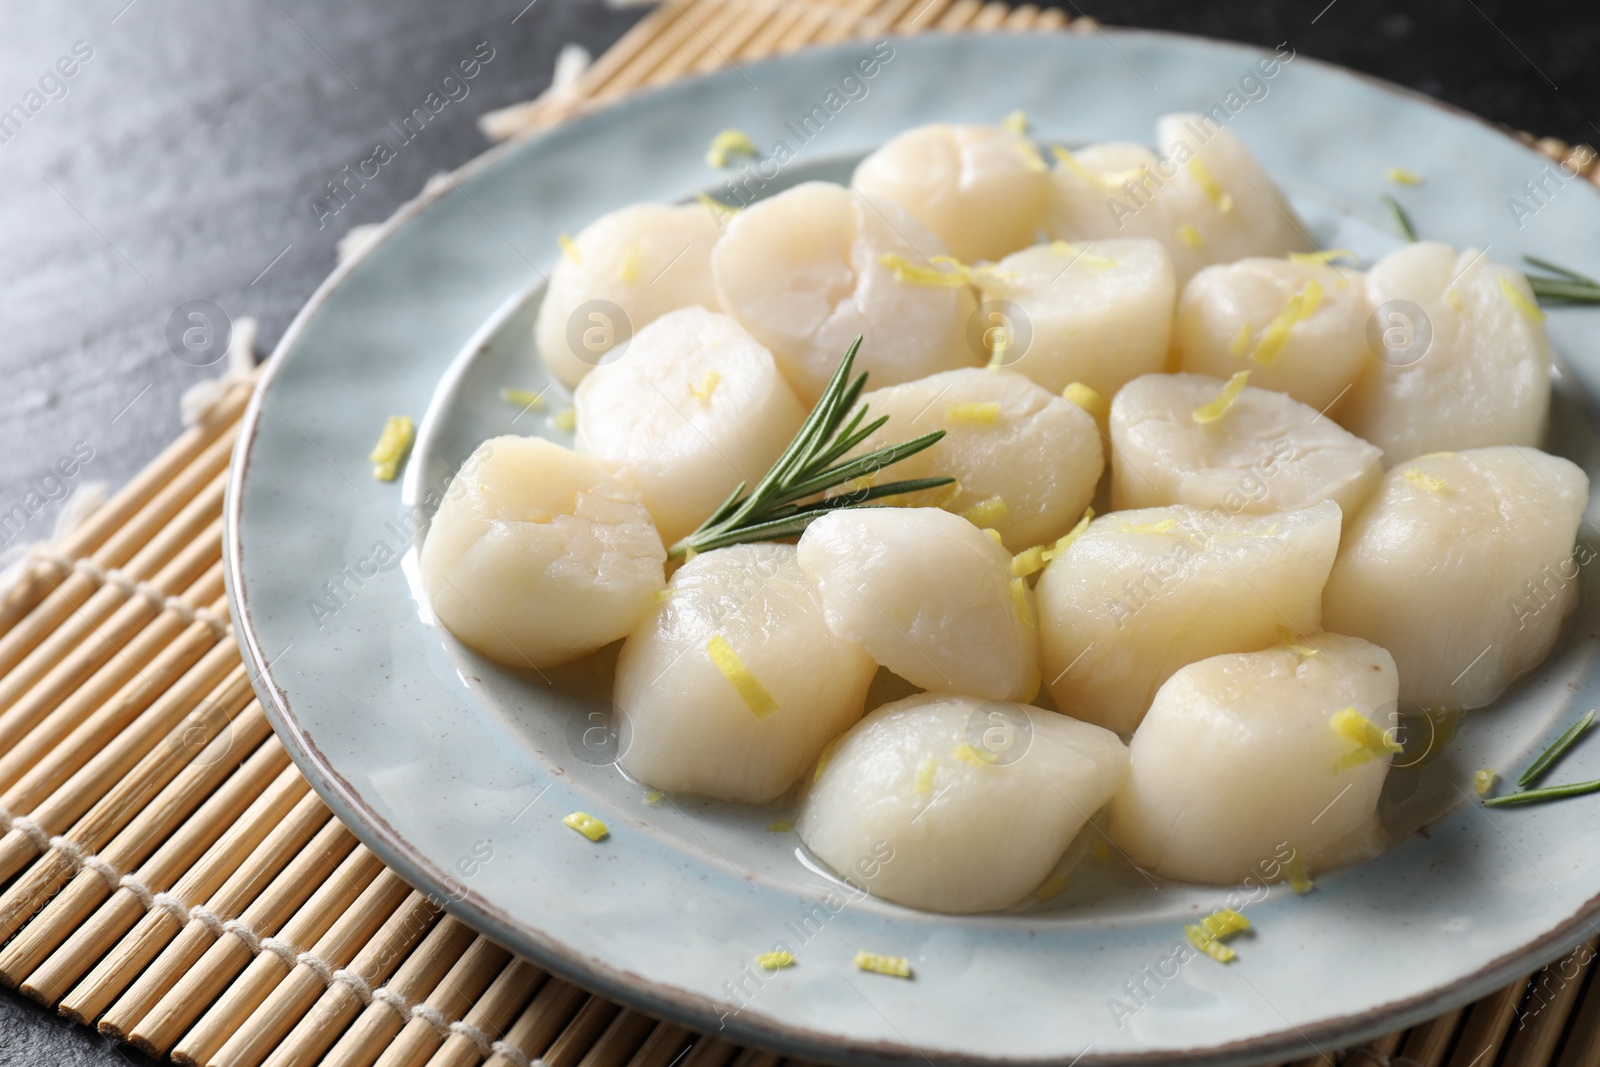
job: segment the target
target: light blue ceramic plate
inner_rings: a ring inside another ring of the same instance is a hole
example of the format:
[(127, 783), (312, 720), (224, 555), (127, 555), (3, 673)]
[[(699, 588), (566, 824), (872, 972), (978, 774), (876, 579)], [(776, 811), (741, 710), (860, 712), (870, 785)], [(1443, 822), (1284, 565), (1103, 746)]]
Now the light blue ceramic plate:
[[(394, 219), (378, 244), (330, 278), (284, 337), (242, 434), (228, 503), (230, 591), (264, 706), (304, 772), (337, 813), (385, 860), (482, 931), (575, 981), (694, 1027), (816, 1058), (846, 1061), (1223, 1063), (1297, 1057), (1406, 1025), (1486, 992), (1593, 934), (1600, 883), (1600, 797), (1517, 811), (1483, 811), (1455, 789), (1476, 767), (1516, 768), (1595, 698), (1596, 599), (1588, 595), (1554, 656), (1496, 707), (1472, 716), (1459, 738), (1423, 771), (1395, 771), (1385, 808), (1396, 823), (1433, 818), (1376, 862), (1326, 875), (1306, 898), (1277, 890), (1246, 908), (1256, 926), (1233, 964), (1168, 964), (1184, 923), (1224, 902), (1221, 890), (1150, 883), (1130, 868), (1087, 860), (1067, 893), (1036, 909), (960, 919), (919, 913), (850, 894), (802, 860), (793, 834), (765, 832), (777, 810), (671, 800), (653, 807), (607, 763), (605, 663), (524, 677), (480, 661), (436, 627), (416, 594), (414, 531), (446, 477), (480, 439), (509, 431), (564, 436), (497, 399), (501, 386), (538, 389), (547, 381), (527, 337), (539, 281), (558, 256), (557, 236), (632, 200), (678, 200), (721, 184), (701, 158), (714, 132), (737, 126), (765, 147), (783, 139), (798, 155), (780, 180), (834, 174), (901, 129), (934, 119), (987, 122), (1022, 107), (1042, 137), (1070, 144), (1109, 139), (1149, 141), (1161, 113), (1238, 104), (1230, 121), (1287, 187), (1322, 244), (1376, 255), (1394, 246), (1378, 197), (1398, 191), (1422, 232), (1514, 263), (1524, 251), (1600, 273), (1600, 197), (1580, 183), (1546, 184), (1541, 207), (1517, 221), (1507, 203), (1553, 170), (1542, 158), (1471, 117), (1301, 57), (1257, 81), (1255, 50), (1147, 32), (897, 39), (883, 68), (804, 145), (787, 125), (822, 105), (870, 45), (810, 52), (677, 85), (484, 157)], [(1564, 362), (1552, 446), (1600, 474), (1586, 412), (1600, 382), (1600, 312), (1559, 309), (1548, 320)], [(426, 419), (403, 486), (373, 481), (365, 455), (391, 412)], [(852, 969), (858, 948), (908, 957), (917, 976), (904, 982)], [(612, 836), (597, 846), (559, 821), (579, 808), (605, 820)], [(782, 943), (800, 963), (773, 976), (756, 976), (752, 957)], [(1563, 776), (1600, 776), (1600, 744), (1574, 754)], [(1384, 182), (1389, 165), (1423, 173), (1425, 185), (1402, 190)]]

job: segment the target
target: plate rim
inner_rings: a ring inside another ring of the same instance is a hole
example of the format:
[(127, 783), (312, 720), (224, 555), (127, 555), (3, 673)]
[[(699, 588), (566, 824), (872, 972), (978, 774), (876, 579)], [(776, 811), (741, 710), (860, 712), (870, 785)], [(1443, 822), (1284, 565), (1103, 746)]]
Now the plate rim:
[[(601, 962), (532, 927), (516, 921), (428, 859), (371, 808), (302, 729), (284, 691), (271, 676), (272, 659), (259, 642), (242, 582), (241, 498), (269, 389), (307, 325), (359, 265), (431, 204), (458, 190), (457, 181), (494, 167), (505, 157), (579, 123), (626, 115), (654, 101), (716, 80), (732, 80), (739, 72), (723, 69), (686, 77), (581, 110), (557, 124), (494, 144), (459, 166), (436, 175), (421, 191), (386, 218), (356, 252), (338, 263), (294, 316), (269, 357), (261, 364), (233, 446), (224, 498), (224, 583), (249, 679), (268, 719), (300, 772), (356, 838), (448, 913), (564, 980), (701, 1032), (725, 1013), (722, 1003)], [(1581, 942), (1600, 912), (1600, 889), (1550, 932), (1452, 981), (1361, 1011), (1219, 1045), (1080, 1055), (1084, 1065), (1224, 1064), (1266, 1060), (1296, 1051), (1308, 1042), (1357, 1042), (1408, 1027), (1465, 1004), (1559, 957)], [(746, 1005), (715, 1033), (786, 1054), (899, 1065), (928, 1057), (910, 1042), (863, 1041), (785, 1022)], [(1296, 61), (1476, 123), (1543, 164), (1560, 165), (1503, 124), (1389, 80), (1296, 52)], [(1257, 57), (1267, 46), (1164, 30), (1096, 25), (1093, 32), (1108, 38), (1157, 39), (1179, 48), (1202, 47)], [(1066, 1061), (1032, 1056), (987, 1056), (935, 1051), (941, 1062), (986, 1067), (1034, 1067)], [(876, 36), (899, 43), (929, 38), (972, 39), (966, 31), (935, 29), (908, 34), (888, 32)], [(800, 55), (845, 54), (861, 45), (852, 40), (801, 50)], [(795, 52), (765, 57), (740, 66), (759, 70), (793, 61)], [(472, 337), (477, 341), (513, 306), (512, 293)], [(1600, 197), (1600, 188), (1585, 180), (1592, 194)], [(436, 889), (452, 887), (441, 901)]]

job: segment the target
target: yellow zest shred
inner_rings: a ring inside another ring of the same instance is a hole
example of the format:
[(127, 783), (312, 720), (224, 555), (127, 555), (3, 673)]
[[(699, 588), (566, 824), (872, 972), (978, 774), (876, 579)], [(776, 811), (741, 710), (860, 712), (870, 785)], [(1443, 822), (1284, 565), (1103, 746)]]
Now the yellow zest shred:
[(1102, 176), (1086, 168), (1076, 157), (1073, 153), (1063, 146), (1052, 146), (1051, 151), (1056, 160), (1084, 180), (1096, 184), (1103, 184)]
[(1110, 848), (1108, 842), (1103, 838), (1097, 838), (1092, 842), (1090, 851), (1094, 859), (1104, 862), (1110, 860)]
[(1308, 281), (1305, 286), (1289, 299), (1285, 306), (1267, 327), (1251, 355), (1254, 361), (1263, 366), (1269, 366), (1276, 361), (1285, 345), (1294, 326), (1312, 315), (1323, 300), (1324, 290), (1315, 279)]
[(860, 970), (900, 978), (910, 978), (912, 973), (906, 958), (870, 953), (863, 950), (856, 953), (853, 963)]
[(1454, 287), (1446, 288), (1444, 298), (1448, 306), (1458, 314), (1465, 314), (1465, 309), (1461, 301), (1458, 293)]
[(755, 963), (764, 970), (774, 971), (792, 966), (796, 963), (795, 956), (790, 952), (781, 950), (762, 954), (755, 957)]
[(1506, 277), (1502, 276), (1499, 280), (1500, 287), (1515, 309), (1526, 318), (1535, 323), (1542, 323), (1545, 319), (1545, 314), (1535, 303), (1530, 300)]
[(1488, 768), (1483, 768), (1474, 772), (1472, 781), (1474, 792), (1480, 796), (1485, 796), (1491, 791), (1498, 778), (1497, 772)]
[(1000, 402), (966, 402), (950, 405), (946, 412), (947, 421), (958, 423), (981, 425), (992, 425), (997, 422), (1000, 414)]
[(624, 252), (622, 260), (617, 271), (618, 280), (627, 284), (637, 280), (639, 271), (640, 253), (637, 245), (630, 245)]
[(1195, 157), (1186, 164), (1186, 169), (1195, 182), (1222, 213), (1227, 214), (1233, 209), (1234, 203), (1233, 198), (1223, 189), (1213, 174), (1201, 158)]
[(655, 596), (656, 602), (663, 603), (671, 599), (675, 594), (675, 590), (668, 588), (664, 588), (656, 591)]
[(1416, 186), (1422, 184), (1423, 180), (1422, 176), (1410, 170), (1394, 166), (1388, 166), (1385, 171), (1386, 179), (1397, 184)]
[(1029, 120), (1026, 112), (1018, 108), (1008, 113), (1001, 119), (999, 124), (1002, 129), (1018, 134), (1025, 134), (1029, 128)]
[(1097, 420), (1108, 418), (1109, 410), (1107, 403), (1102, 395), (1091, 387), (1081, 382), (1071, 382), (1063, 389), (1063, 398), (1088, 413)]
[(1283, 645), (1290, 650), (1295, 652), (1303, 658), (1309, 658), (1319, 654), (1318, 649), (1297, 643), (1297, 633), (1287, 626), (1279, 625), (1276, 629)]
[(1013, 577), (1010, 582), (1010, 590), (1013, 607), (1020, 622), (1027, 628), (1032, 628), (1035, 624), (1032, 611), (1027, 599), (1028, 586), (1024, 577)]
[(569, 433), (575, 431), (577, 422), (575, 408), (567, 407), (556, 413), (550, 420), (551, 424), (555, 429)]
[(1072, 530), (1057, 540), (1054, 545), (1043, 552), (1043, 561), (1047, 564), (1065, 552), (1070, 545), (1078, 539), (1088, 527), (1094, 515), (1093, 507), (1089, 507)]
[(715, 370), (710, 370), (700, 385), (692, 388), (691, 393), (693, 397), (703, 403), (709, 403), (712, 395), (720, 382), (720, 374)]
[(1402, 477), (1405, 481), (1418, 488), (1431, 493), (1438, 493), (1446, 488), (1446, 482), (1442, 479), (1428, 475), (1417, 468), (1413, 467), (1405, 469), (1402, 473)]
[(842, 736), (842, 734), (830, 740), (823, 748), (819, 754), (814, 772), (813, 781), (819, 780), (822, 776), (832, 757)]
[(952, 755), (960, 761), (976, 767), (987, 767), (993, 765), (995, 761), (994, 755), (988, 751), (975, 749), (968, 742), (963, 742), (952, 750)]
[(1038, 544), (1015, 555), (1012, 560), (1011, 566), (1012, 574), (1018, 578), (1025, 578), (1043, 569), (1046, 562), (1044, 558), (1046, 546)]
[(1237, 957), (1234, 950), (1223, 944), (1224, 939), (1250, 928), (1248, 918), (1231, 909), (1223, 908), (1208, 916), (1199, 924), (1186, 924), (1184, 928), (1188, 940), (1199, 950), (1219, 962), (1226, 963)]
[(926, 796), (931, 794), (938, 767), (937, 757), (929, 756), (923, 760), (916, 771), (914, 786), (917, 796)]
[(739, 212), (739, 208), (718, 201), (703, 192), (696, 195), (697, 201), (709, 210), (719, 223)]
[(1298, 848), (1293, 848), (1290, 856), (1285, 866), (1287, 874), (1287, 883), (1292, 891), (1298, 895), (1302, 895), (1309, 892), (1314, 888), (1314, 884), (1309, 875), (1304, 857)]
[(1058, 256), (1080, 262), (1087, 268), (1098, 271), (1106, 270), (1117, 265), (1117, 260), (1091, 252), (1064, 240), (1053, 240), (1048, 247)]
[(500, 398), (508, 403), (524, 409), (541, 410), (545, 405), (542, 394), (520, 389), (505, 388), (500, 391)]
[(575, 241), (566, 234), (558, 234), (557, 240), (564, 255), (574, 264), (578, 264), (582, 261), (579, 249)]
[(1184, 244), (1192, 248), (1201, 247), (1204, 243), (1204, 238), (1192, 224), (1185, 223), (1176, 228), (1176, 234), (1179, 240)]
[(1019, 703), (1030, 704), (1037, 698), (1042, 687), (1042, 675), (1038, 668), (1034, 667), (1031, 671), (1028, 682), (1017, 699)]
[(1438, 458), (1448, 458), (1457, 455), (1457, 453), (1448, 451), (1442, 451), (1438, 452), (1432, 452), (1415, 457), (1416, 461), (1420, 461)]
[(644, 799), (647, 805), (654, 806), (659, 804), (666, 794), (658, 790), (650, 790), (646, 792)]
[(722, 635), (718, 634), (711, 638), (706, 647), (712, 661), (757, 719), (764, 719), (778, 710), (778, 704), (759, 682)]
[(729, 165), (731, 157), (738, 156), (755, 157), (758, 153), (756, 147), (747, 134), (737, 129), (727, 129), (718, 133), (712, 140), (705, 156), (706, 163), (712, 167), (722, 169)]
[(997, 544), (1003, 545), (1003, 539), (998, 530), (991, 528), (982, 528), (982, 532)]
[(1131, 523), (1117, 517), (1117, 523), (1120, 530), (1124, 532), (1146, 534), (1162, 534), (1173, 532), (1177, 525), (1175, 519), (1170, 518), (1147, 524)]
[(1352, 707), (1346, 707), (1333, 715), (1328, 723), (1333, 733), (1359, 746), (1336, 760), (1335, 771), (1344, 770), (1401, 751), (1402, 746), (1385, 731)]
[(1325, 265), (1337, 259), (1345, 258), (1356, 262), (1360, 258), (1352, 251), (1341, 249), (1331, 249), (1307, 253), (1293, 252), (1289, 253), (1287, 257), (1290, 262)]
[(1210, 424), (1223, 418), (1234, 404), (1246, 386), (1251, 371), (1241, 371), (1234, 374), (1214, 399), (1193, 411), (1192, 416), (1195, 422), (1203, 424)]
[(608, 836), (608, 830), (604, 823), (585, 812), (577, 811), (569, 814), (562, 819), (563, 823), (592, 841), (597, 842)]
[[(935, 256), (929, 261), (935, 265), (926, 267), (913, 264), (901, 255), (894, 253), (884, 253), (879, 256), (879, 264), (892, 270), (894, 279), (904, 283), (934, 287), (958, 287), (969, 283), (970, 271), (950, 256)], [(948, 273), (940, 268), (941, 264), (955, 268)]]
[(1036, 172), (1043, 172), (1049, 170), (1048, 166), (1042, 157), (1036, 145), (1031, 140), (1020, 140), (1016, 145), (1018, 151), (1022, 158), (1027, 169)]
[(415, 437), (414, 422), (408, 416), (391, 415), (387, 419), (379, 440), (367, 458), (374, 464), (372, 477), (381, 481), (390, 482), (396, 478), (408, 455)]
[(786, 833), (793, 829), (793, 822), (789, 819), (780, 818), (772, 821), (767, 828), (767, 832), (778, 833)]
[(1251, 334), (1251, 324), (1246, 320), (1241, 323), (1240, 329), (1230, 347), (1230, 353), (1237, 357), (1243, 356), (1248, 346)]
[(961, 515), (975, 525), (986, 526), (1005, 518), (1009, 513), (1009, 508), (1003, 497), (996, 495), (982, 500), (963, 511)]
[(1066, 875), (1058, 873), (1050, 876), (1040, 886), (1036, 892), (1037, 899), (1042, 902), (1052, 899), (1068, 887), (1070, 881)]

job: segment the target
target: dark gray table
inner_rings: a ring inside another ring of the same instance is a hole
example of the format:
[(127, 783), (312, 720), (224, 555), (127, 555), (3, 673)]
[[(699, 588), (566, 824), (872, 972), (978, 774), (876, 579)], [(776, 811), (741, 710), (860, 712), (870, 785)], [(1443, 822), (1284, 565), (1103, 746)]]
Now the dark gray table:
[[(534, 96), (545, 87), (559, 46), (575, 40), (597, 54), (639, 16), (588, 0), (352, 0), (320, 4), (307, 0), (89, 0), (73, 5), (12, 5), (0, 33), (0, 518), (21, 504), (27, 521), (0, 522), (0, 547), (46, 536), (67, 486), (49, 475), (59, 456), (92, 448), (93, 457), (72, 481), (124, 482), (180, 430), (176, 401), (186, 385), (217, 372), (175, 359), (165, 336), (174, 310), (190, 300), (211, 300), (230, 314), (258, 317), (267, 351), (334, 261), (334, 241), (353, 224), (382, 220), (436, 171), (460, 164), (484, 147), (474, 119), (488, 110)], [(1375, 0), (1274, 0), (1206, 5), (1176, 0), (1065, 0), (1062, 7), (1116, 24), (1154, 26), (1273, 45), (1288, 39), (1302, 54), (1329, 59), (1415, 87), (1510, 125), (1573, 140), (1600, 141), (1600, 19), (1591, 0), (1568, 9), (1498, 0), (1437, 0), (1398, 7)], [(0, 995), (0, 1065), (115, 1064), (138, 1059), (8, 993)], [(333, 218), (320, 218), (314, 204), (337, 174), (362, 160), (483, 41), (495, 51), (463, 99), (451, 103)], [(6, 123), (14, 103), (27, 113)]]

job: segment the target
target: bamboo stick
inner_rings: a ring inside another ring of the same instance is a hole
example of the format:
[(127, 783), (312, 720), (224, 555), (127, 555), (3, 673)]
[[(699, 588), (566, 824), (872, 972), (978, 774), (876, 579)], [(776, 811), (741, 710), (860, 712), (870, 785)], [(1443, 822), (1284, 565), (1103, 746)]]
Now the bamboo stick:
[[(0, 710), (8, 709), (33, 687), (47, 683), (59, 691), (77, 685), (163, 610), (145, 596), (132, 594), (117, 586), (108, 584), (99, 589), (69, 621), (38, 643), (17, 665), (0, 677)], [(219, 513), (196, 536), (149, 575), (140, 575), (133, 562), (126, 572), (137, 581), (146, 581), (165, 596), (177, 596), (221, 557), (222, 517)], [(9, 739), (0, 732), (0, 744)]]
[[(212, 520), (220, 503), (226, 467), (237, 429), (236, 425), (223, 432), (193, 463), (161, 490), (140, 515), (140, 522), (118, 529), (90, 558), (101, 568), (126, 567), (136, 554), (151, 544), (187, 543), (198, 534), (197, 517)], [(84, 606), (101, 587), (98, 581), (76, 570), (63, 580), (26, 616), (0, 638), (0, 675), (9, 671), (42, 640), (60, 628), (69, 616)], [(195, 498), (208, 491), (215, 495), (217, 503), (208, 510), (192, 508)]]
[(1560, 1067), (1593, 1067), (1600, 1062), (1600, 983), (1592, 969), (1575, 1018), (1569, 1026), (1558, 1063)]
[(1527, 979), (1512, 983), (1499, 991), (1472, 1004), (1466, 1011), (1465, 1022), (1449, 1060), (1450, 1067), (1484, 1067), (1495, 1063), (1516, 1009), (1526, 988)]
[(750, 39), (770, 17), (778, 5), (778, 0), (748, 0), (748, 2), (730, 5), (738, 11), (737, 17), (718, 41), (716, 49), (707, 51), (700, 55), (690, 69), (691, 73), (706, 73), (727, 66), (730, 58), (739, 55)]
[(1597, 940), (1592, 938), (1558, 961), (1545, 967), (1533, 977), (1527, 999), (1511, 1032), (1511, 1040), (1506, 1055), (1507, 1063), (1524, 1067), (1545, 1067), (1550, 1061), (1558, 1043), (1565, 1032), (1567, 1020), (1578, 998), (1594, 957)]
[(622, 1009), (602, 1034), (584, 1050), (575, 1067), (629, 1067), (644, 1044), (658, 1026), (654, 1019), (629, 1009)]
[(614, 100), (640, 87), (657, 67), (698, 33), (697, 23), (704, 20), (721, 0), (685, 0), (681, 4), (675, 0), (671, 7), (676, 9), (677, 17), (662, 26), (655, 38), (646, 43), (607, 81), (606, 85), (592, 94), (589, 100), (596, 105)]
[(759, 32), (750, 37), (734, 59), (756, 60), (775, 54), (781, 41), (785, 38), (803, 13), (803, 7), (796, 3), (784, 3), (779, 5), (762, 27)]
[[(551, 979), (539, 991), (506, 1032), (503, 1041), (524, 1052), (531, 1059), (542, 1056), (543, 1052), (591, 999), (586, 991), (559, 979)], [(498, 1053), (488, 1058), (484, 1067), (517, 1067), (510, 1058)], [(430, 1067), (443, 1067), (439, 1062), (440, 1056), (436, 1056)]]
[(694, 1044), (682, 1063), (682, 1067), (726, 1067), (733, 1059), (738, 1051), (737, 1047), (710, 1035), (702, 1035), (697, 1037)]
[(900, 32), (915, 32), (934, 25), (950, 4), (952, 0), (928, 0), (917, 5), (895, 25)]
[[(543, 972), (525, 961), (513, 958), (497, 976), (481, 996), (474, 998), (462, 1022), (494, 1039), (498, 1038), (512, 1022), (518, 1009), (532, 997), (537, 995), (534, 990), (543, 988), (541, 983), (549, 981)], [(427, 1067), (472, 1067), (483, 1059), (475, 1042), (462, 1034), (453, 1033), (440, 1044), (426, 1063)], [(387, 1052), (379, 1062), (379, 1067), (397, 1067)]]
[[(330, 987), (315, 967), (301, 961), (291, 969), (280, 957), (270, 956), (278, 966), (262, 965), (270, 954), (262, 953), (250, 969), (277, 973), (277, 977), (261, 984), (258, 1003), (247, 1007), (233, 998), (244, 982), (242, 978), (174, 1050), (172, 1060), (179, 1065), (227, 1064), (231, 1067), (259, 1067), (284, 1037)], [(374, 859), (377, 875), (356, 900), (329, 917), (334, 921), (311, 946), (308, 953), (334, 970), (349, 968), (361, 973), (352, 963), (365, 945), (388, 930), (401, 907), (415, 892), (396, 874)], [(229, 1034), (219, 1050), (200, 1055), (200, 1037), (213, 1017), (221, 1024), (216, 1032)], [(302, 946), (306, 941), (294, 939), (292, 943)]]
[[(185, 972), (152, 1010), (128, 1032), (127, 1040), (152, 1056), (165, 1056), (181, 1039), (187, 1051), (202, 1050), (199, 1060), (225, 1040), (266, 993), (281, 975), (268, 960), (288, 970), (279, 957), (271, 952), (256, 953), (243, 937), (230, 931), (215, 941), (199, 964)], [(330, 875), (325, 873), (313, 884), (291, 889), (285, 884), (279, 893), (265, 893), (242, 914), (241, 921), (258, 935), (271, 935), (300, 949), (321, 935), (383, 871), (381, 862), (363, 846), (355, 845)], [(229, 1004), (244, 1005), (236, 1014), (225, 1015), (220, 1009)], [(286, 882), (292, 865), (274, 884)]]
[[(198, 749), (185, 743), (185, 738), (217, 736), (251, 701), (251, 691), (241, 669), (237, 677), (222, 683), (168, 735), (167, 745), (156, 745), (118, 779), (104, 795), (93, 801), (81, 788), (77, 792), (59, 791), (29, 815), (47, 833), (60, 833), (80, 849), (97, 851), (190, 764)], [(73, 862), (57, 848), (47, 853), (0, 896), (0, 941), (7, 938), (76, 871)], [(19, 829), (13, 829), (0, 843), (0, 880), (18, 872), (39, 853), (37, 842)], [(107, 781), (95, 782), (94, 794), (106, 788)]]
[(896, 32), (894, 28), (896, 24), (906, 13), (913, 3), (922, 3), (926, 0), (883, 0), (856, 28), (857, 36), (864, 38), (879, 37)]
[(1414, 1062), (1419, 1067), (1439, 1067), (1453, 1040), (1463, 1015), (1462, 1009), (1456, 1009), (1412, 1028), (1406, 1036), (1402, 1048), (1403, 1055)]
[[(1042, 11), (1035, 25), (1035, 30), (1042, 32), (1052, 31), (1066, 26), (1069, 20), (1064, 12), (1058, 8), (1049, 8)], [(1092, 31), (1095, 25), (1092, 20), (1085, 18), (1071, 20), (1075, 32), (1079, 31), (1088, 32)]]
[[(128, 725), (105, 731), (99, 717), (92, 717), (0, 796), (0, 804), (13, 811), (23, 811), (51, 833), (59, 832), (99, 801), (106, 787), (128, 772), (188, 716), (203, 713), (209, 693), (248, 694), (249, 683), (232, 642), (215, 647), (170, 686), (155, 694), (153, 685), (134, 686), (133, 707), (155, 697)], [(0, 839), (0, 880), (6, 879), (36, 853), (34, 843), (15, 829)], [(123, 707), (114, 703), (103, 710), (114, 720)]]
[[(544, 972), (521, 960), (512, 959), (505, 949), (480, 936), (476, 938), (423, 1002), (447, 1019), (471, 1021), (470, 1014), (480, 1003), (497, 1004), (514, 996), (527, 999), (545, 978)], [(375, 1067), (423, 1067), (445, 1041), (445, 1037), (424, 1018), (411, 1018), (403, 1023), (399, 1033), (381, 1052)], [(505, 1019), (496, 1025), (504, 1026), (523, 999), (504, 1007)]]
[(836, 13), (819, 24), (811, 38), (818, 45), (829, 45), (845, 41), (857, 35), (863, 22), (869, 17), (880, 0), (846, 0), (845, 4)]
[[(165, 891), (210, 841), (204, 836), (213, 824), (218, 832), (236, 817), (288, 762), (288, 756), (274, 739), (260, 706), (253, 701), (234, 721), (232, 730), (218, 737), (123, 828), (100, 853), (100, 859), (118, 871), (127, 872), (153, 891)], [(0, 982), (15, 986), (116, 890), (99, 872), (86, 868), (77, 871), (70, 882), (0, 954)], [(164, 846), (181, 823), (188, 832), (186, 847), (165, 851)], [(161, 845), (161, 864), (138, 866)], [(209, 825), (195, 825), (197, 814), (211, 821)]]
[(1040, 11), (1038, 7), (1031, 3), (1024, 3), (1013, 8), (1003, 24), (1003, 28), (1012, 32), (1023, 32), (1029, 30), (1039, 17)]
[[(413, 890), (347, 967), (367, 985), (361, 991), (348, 982), (336, 982), (319, 991), (313, 987), (306, 996), (304, 1004), (284, 1014), (283, 1025), (289, 1033), (268, 1050), (265, 1067), (313, 1067), (363, 1008), (363, 997), (380, 988), (441, 915), (439, 907), (425, 894)], [(290, 983), (286, 982), (273, 995), (277, 1000)]]
[(628, 1063), (628, 1067), (672, 1067), (685, 1051), (691, 1037), (685, 1030), (663, 1021), (655, 1023), (653, 1030)]
[[(453, 965), (463, 959), (476, 936), (469, 927), (448, 915), (443, 915), (416, 950), (411, 952), (386, 985), (389, 990), (413, 1004), (423, 1000), (440, 982)], [(322, 1060), (323, 1067), (372, 1067), (387, 1045), (392, 1043), (411, 1016), (399, 1014), (395, 1007), (381, 999), (373, 999)], [(292, 1035), (284, 1045), (298, 1056), (299, 1050)]]
[[(227, 826), (218, 828), (204, 809), (190, 819), (197, 837), (207, 837), (220, 828), (221, 835), (208, 843), (204, 855), (179, 873), (169, 892), (187, 906), (210, 896), (242, 859), (248, 863), (250, 853), (276, 828), (285, 824), (285, 811), (292, 810), (310, 788), (298, 771), (290, 765), (279, 771), (274, 780), (259, 795), (251, 794), (249, 806)], [(89, 920), (79, 925), (53, 954), (21, 984), (22, 992), (44, 1003), (53, 1004), (99, 960), (109, 968), (117, 963), (106, 954), (142, 919), (164, 917), (167, 940), (181, 929), (176, 918), (163, 910), (148, 912), (139, 898), (128, 889), (118, 889)], [(186, 852), (186, 829), (167, 842), (147, 864), (153, 883), (166, 878), (167, 852)], [(147, 933), (131, 940), (149, 948), (136, 965), (142, 968), (166, 942)], [(243, 768), (235, 778), (244, 783), (252, 780)], [(63, 1012), (81, 1023), (86, 1020), (63, 1007)], [(265, 752), (277, 743), (275, 737), (262, 747)], [(109, 1003), (109, 994), (100, 1004)]]
[[(118, 1034), (137, 1021), (211, 945), (216, 938), (198, 917), (185, 924), (166, 910), (147, 913), (134, 928), (59, 1005), (60, 1013), (87, 1025), (104, 1013), (102, 1024)], [(236, 918), (261, 895), (274, 892), (276, 883), (298, 859), (301, 871), (316, 870), (310, 858), (319, 849), (333, 856), (325, 865), (330, 870), (344, 855), (336, 849), (353, 847), (354, 839), (333, 817), (319, 797), (307, 791), (236, 867), (231, 866), (234, 855), (214, 848), (210, 863), (186, 874), (173, 893), (188, 903), (200, 898), (207, 910), (226, 919)], [(276, 816), (281, 809), (274, 802), (270, 814)]]
[[(95, 554), (114, 533), (129, 528), (143, 528), (146, 539), (165, 522), (158, 509), (150, 507), (163, 489), (197, 461), (223, 432), (233, 429), (249, 396), (249, 389), (231, 389), (209, 420), (184, 432), (95, 512), (53, 547), (58, 556), (75, 559)], [(40, 561), (29, 568), (22, 581), (0, 598), (0, 637), (6, 634), (66, 578), (66, 572), (50, 562)]]
[[(589, 995), (570, 1022), (558, 1030), (558, 1034), (538, 1056), (550, 1067), (576, 1067), (621, 1013), (620, 1006), (607, 998), (597, 995)], [(517, 1044), (508, 1035), (507, 1042)]]
[(937, 25), (940, 30), (958, 30), (966, 28), (979, 11), (981, 5), (979, 0), (954, 0), (939, 19)]
[[(7, 787), (55, 747), (91, 713), (143, 672), (197, 620), (187, 622), (177, 610), (150, 611), (150, 622), (114, 655), (102, 658), (86, 645), (83, 660), (102, 660), (84, 679), (58, 678), (54, 671), (0, 716), (0, 787)], [(191, 605), (225, 605), (221, 564), (220, 560), (183, 593)], [(80, 666), (90, 666), (74, 654), (57, 667), (61, 673), (76, 675)], [(123, 608), (132, 616), (138, 608), (132, 602)], [(182, 662), (187, 652), (178, 652), (172, 662)], [(210, 625), (212, 644), (220, 639)]]
[(1000, 0), (992, 0), (984, 4), (972, 21), (969, 27), (971, 31), (981, 33), (991, 32), (1001, 27), (1010, 13), (1008, 5)]
[(684, 44), (665, 57), (660, 64), (643, 79), (643, 86), (658, 86), (680, 79), (696, 60), (706, 55), (719, 56), (723, 54), (720, 43), (742, 12), (744, 5), (736, 0), (716, 0), (706, 17), (685, 40)]

